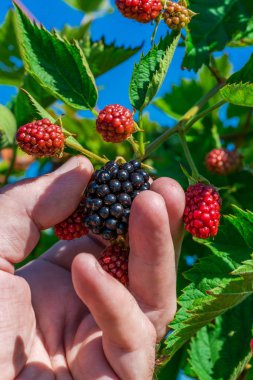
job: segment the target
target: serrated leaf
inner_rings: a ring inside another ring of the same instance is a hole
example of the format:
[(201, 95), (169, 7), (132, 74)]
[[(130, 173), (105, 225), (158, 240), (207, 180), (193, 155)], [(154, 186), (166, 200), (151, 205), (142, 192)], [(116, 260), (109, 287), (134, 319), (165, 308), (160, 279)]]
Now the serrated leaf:
[(45, 118), (49, 120), (53, 125), (55, 122), (55, 118), (50, 115), (52, 114), (49, 113), (34, 99), (31, 94), (24, 89), (21, 89), (22, 92), (28, 97), (29, 101), (32, 106), (34, 110), (34, 114), (38, 116), (40, 118)]
[(232, 41), (228, 44), (231, 47), (241, 47), (252, 46), (253, 44), (253, 19), (251, 19), (248, 24), (246, 30), (240, 32), (236, 35), (234, 36)]
[(0, 82), (1, 84), (17, 86), (21, 85), (23, 78), (24, 72), (24, 68), (22, 63), (17, 41), (15, 33), (14, 24), (14, 15), (13, 10), (9, 10), (5, 19), (3, 23), (0, 27)]
[(164, 80), (180, 38), (180, 33), (173, 32), (160, 40), (159, 45), (154, 45), (146, 56), (142, 55), (139, 63), (135, 65), (132, 78), (130, 85), (130, 99), (131, 103), (136, 110), (141, 110), (147, 106), (152, 100), (159, 90)]
[(247, 300), (232, 310), (217, 318), (214, 324), (206, 326), (199, 330), (195, 338), (192, 339), (189, 354), (189, 361), (192, 369), (198, 378), (202, 380), (237, 380), (240, 375), (251, 358), (250, 342), (253, 323), (252, 319), (253, 301), (253, 297), (249, 297)]
[(138, 52), (142, 47), (142, 45), (132, 48), (127, 48), (123, 46), (116, 46), (114, 42), (108, 45), (103, 38), (98, 41), (93, 41), (89, 39), (91, 38), (87, 38), (82, 41), (80, 41), (80, 45), (86, 57), (92, 71), (95, 77), (97, 77), (101, 75), (115, 67), (128, 59)]
[(235, 83), (230, 85), (230, 84), (226, 85), (223, 89), (220, 90), (220, 93), (223, 99), (228, 102), (239, 106), (249, 107), (253, 107), (253, 83), (241, 83), (237, 84)]
[[(253, 270), (247, 261), (246, 265), (240, 262), (250, 259), (252, 252), (251, 244), (253, 231), (253, 215), (251, 211), (238, 213), (238, 208), (231, 224), (231, 217), (226, 218), (226, 222), (215, 241), (203, 241), (199, 240), (199, 243), (204, 245), (210, 249), (212, 254), (200, 260), (185, 276), (191, 282), (184, 290), (179, 299), (179, 304), (181, 307), (171, 325), (173, 332), (166, 341), (166, 346), (162, 353), (170, 357), (174, 355), (180, 347), (202, 327), (206, 325), (218, 316), (241, 303), (249, 296), (253, 294)], [(240, 276), (232, 271), (239, 270)], [(240, 222), (235, 222), (235, 218), (240, 218)]]
[(13, 143), (17, 127), (15, 118), (13, 114), (8, 108), (3, 105), (0, 104), (0, 133), (2, 133), (6, 138), (8, 143), (11, 144)]
[(97, 11), (107, 6), (108, 2), (107, 0), (94, 0), (90, 1), (82, 0), (64, 0), (66, 3), (75, 8), (84, 12), (85, 13), (89, 13)]
[(186, 55), (183, 62), (183, 66), (196, 71), (205, 63), (206, 65), (209, 61), (210, 52), (223, 50), (227, 43), (228, 43), (241, 31), (245, 30), (253, 13), (253, 4), (252, 0), (225, 0), (222, 2), (219, 0), (214, 0), (211, 2), (208, 0), (189, 0), (190, 8), (195, 12), (199, 14), (192, 19), (187, 35), (186, 44)]
[(229, 78), (225, 87), (223, 87), (220, 91), (222, 98), (231, 103), (236, 105), (249, 107), (253, 107), (253, 53), (249, 60), (242, 69), (235, 73)]
[(16, 5), (17, 31), (23, 57), (27, 70), (39, 84), (46, 88), (51, 94), (74, 108), (81, 109), (92, 109), (96, 105), (97, 99), (97, 91), (94, 79), (86, 59), (77, 42), (71, 43), (59, 36), (56, 32), (50, 33), (41, 26), (41, 28), (31, 22)]
[[(13, 107), (18, 126), (23, 125), (29, 122), (34, 119), (35, 113), (34, 115), (35, 110), (28, 96), (22, 91), (20, 89), (14, 101), (14, 107)], [(26, 75), (23, 83), (21, 87), (25, 90), (44, 108), (46, 108), (54, 102), (55, 98), (50, 94), (41, 86), (29, 75)]]

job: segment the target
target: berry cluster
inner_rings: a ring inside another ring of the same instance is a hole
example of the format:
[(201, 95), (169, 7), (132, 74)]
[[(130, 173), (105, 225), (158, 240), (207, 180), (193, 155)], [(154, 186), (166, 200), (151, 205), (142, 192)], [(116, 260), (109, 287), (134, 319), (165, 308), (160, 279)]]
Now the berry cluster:
[(218, 148), (220, 149), (214, 149), (206, 155), (206, 159), (205, 160), (207, 169), (211, 172), (215, 174), (222, 175), (227, 175), (235, 172), (240, 170), (242, 166), (242, 158), (241, 154), (237, 151), (236, 150), (230, 151), (226, 149), (222, 148)]
[(32, 122), (20, 127), (17, 132), (16, 137), (17, 142), (20, 148), (25, 152), (30, 155), (41, 157), (60, 156), (64, 148), (64, 135), (61, 127), (57, 125), (53, 124), (47, 119), (43, 119), (38, 121)]
[(99, 262), (103, 269), (112, 276), (123, 284), (124, 286), (128, 286), (128, 265), (129, 249), (123, 244), (117, 242), (117, 243), (107, 247), (103, 252), (101, 257), (99, 258)]
[(135, 160), (122, 164), (113, 161), (109, 162), (99, 170), (95, 172), (90, 183), (87, 188), (85, 194), (86, 199), (85, 204), (86, 210), (86, 216), (84, 220), (85, 226), (91, 230), (95, 234), (99, 234), (106, 240), (113, 240), (120, 236), (126, 236), (128, 229), (128, 222), (132, 203), (135, 197), (142, 191), (150, 189), (149, 176), (145, 171), (141, 169), (141, 164)]
[(114, 104), (116, 105), (111, 105), (106, 107), (100, 112), (96, 121), (96, 126), (98, 133), (100, 133), (105, 141), (108, 142), (118, 143), (123, 141), (130, 137), (134, 131), (134, 122), (133, 117), (131, 111), (124, 107), (118, 104)]
[(216, 189), (212, 186), (201, 183), (199, 183), (190, 186), (187, 190), (186, 195), (186, 207), (184, 213), (184, 221), (186, 229), (189, 232), (194, 236), (199, 238), (206, 239), (217, 235), (220, 221), (221, 198), (219, 194)]
[(178, 2), (178, 3), (170, 1), (168, 1), (163, 16), (165, 22), (169, 27), (170, 28), (178, 31), (180, 30), (190, 23), (191, 19), (195, 14), (195, 13), (190, 10), (182, 3)]
[(128, 18), (133, 19), (141, 23), (147, 23), (157, 18), (161, 12), (163, 8), (162, 2), (159, 0), (116, 0), (116, 5), (117, 7), (124, 17)]
[(89, 231), (87, 231), (89, 230), (85, 227), (84, 222), (85, 213), (84, 215), (85, 206), (84, 208), (85, 198), (83, 197), (78, 207), (75, 212), (66, 219), (54, 227), (55, 233), (55, 234), (59, 239), (64, 240), (71, 240), (82, 237), (82, 236), (87, 235)]

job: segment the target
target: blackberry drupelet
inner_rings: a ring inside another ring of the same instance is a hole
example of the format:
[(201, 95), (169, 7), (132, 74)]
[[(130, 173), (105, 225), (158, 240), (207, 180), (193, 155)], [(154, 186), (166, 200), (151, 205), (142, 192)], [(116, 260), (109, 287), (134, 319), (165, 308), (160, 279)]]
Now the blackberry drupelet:
[(85, 227), (92, 231), (93, 233), (101, 235), (106, 240), (115, 240), (119, 236), (124, 236), (127, 234), (130, 211), (134, 198), (142, 191), (150, 189), (149, 179), (149, 175), (141, 168), (141, 164), (135, 160), (122, 164), (113, 161), (109, 162), (100, 169), (94, 173), (90, 183), (87, 188), (85, 194), (86, 199), (85, 206), (85, 214), (84, 223)]

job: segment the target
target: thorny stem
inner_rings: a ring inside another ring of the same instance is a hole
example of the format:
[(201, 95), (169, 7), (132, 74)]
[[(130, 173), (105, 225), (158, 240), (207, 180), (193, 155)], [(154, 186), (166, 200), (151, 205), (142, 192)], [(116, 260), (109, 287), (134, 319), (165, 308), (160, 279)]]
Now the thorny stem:
[(16, 160), (17, 154), (17, 146), (14, 142), (13, 144), (13, 147), (12, 152), (13, 152), (10, 164), (7, 172), (5, 178), (4, 183), (3, 185), (9, 184), (8, 183), (9, 178), (12, 173)]
[[(170, 129), (166, 129), (166, 131), (160, 136), (150, 144), (147, 146), (146, 151), (144, 158), (146, 158), (161, 145), (166, 141), (173, 135), (178, 133), (194, 116), (196, 116), (200, 109), (202, 109), (206, 104), (209, 100), (211, 98), (225, 85), (224, 81), (223, 83), (219, 83), (208, 93), (203, 97), (191, 108), (186, 112), (174, 127)], [(209, 111), (210, 113), (210, 108)]]
[(192, 171), (192, 176), (196, 179), (198, 179), (200, 176), (197, 168), (194, 162), (189, 149), (185, 136), (183, 132), (180, 132), (179, 135), (180, 141), (184, 151), (185, 155), (186, 158)]

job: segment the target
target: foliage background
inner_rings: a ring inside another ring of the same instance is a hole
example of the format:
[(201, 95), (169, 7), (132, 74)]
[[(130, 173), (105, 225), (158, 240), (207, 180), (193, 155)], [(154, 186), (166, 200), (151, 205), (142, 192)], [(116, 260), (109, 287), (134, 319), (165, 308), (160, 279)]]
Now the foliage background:
[[(253, 379), (253, 374), (249, 366), (250, 356), (249, 342), (252, 332), (252, 318), (253, 266), (252, 262), (253, 238), (253, 213), (240, 210), (253, 210), (253, 184), (252, 169), (253, 157), (252, 108), (230, 105), (224, 106), (193, 126), (188, 136), (188, 141), (191, 151), (201, 173), (222, 190), (224, 214), (233, 216), (224, 217), (220, 234), (216, 240), (208, 242), (194, 241), (186, 235), (179, 267), (178, 292), (181, 308), (172, 326), (172, 333), (161, 347), (161, 356), (167, 364), (168, 357), (175, 353), (173, 358), (157, 375), (159, 379), (176, 379), (180, 372), (201, 380), (236, 380), (242, 373), (245, 379)], [(160, 126), (171, 127), (202, 96), (215, 86), (216, 80), (206, 67), (202, 67), (198, 74), (181, 69), (184, 52), (184, 47), (178, 47), (167, 77), (155, 103), (147, 108), (144, 120), (145, 128), (151, 141), (163, 132)], [(91, 25), (92, 39), (96, 41), (105, 35), (106, 45), (115, 42), (117, 46), (136, 47), (143, 45), (142, 49), (146, 52), (150, 49), (150, 39), (153, 29), (153, 25), (141, 25), (125, 18), (110, 8), (109, 13), (95, 13), (96, 20)], [(90, 112), (80, 111), (77, 116), (70, 107), (63, 106), (60, 101), (53, 106), (53, 111), (57, 113), (65, 112), (64, 126), (73, 133), (77, 133), (79, 142), (94, 152), (113, 158), (117, 155), (131, 156), (130, 146), (126, 143), (116, 147), (109, 144), (104, 144), (94, 131), (94, 121)], [(128, 89), (134, 64), (140, 60), (140, 51), (133, 57), (97, 78), (96, 82), (99, 88), (98, 109), (110, 103), (120, 103), (129, 107)], [(24, 0), (23, 3), (38, 20), (49, 30), (53, 27), (60, 31), (66, 23), (75, 26), (87, 21), (91, 15), (71, 8), (62, 0)], [(224, 179), (207, 173), (203, 163), (206, 152), (215, 146), (217, 134), (221, 136), (222, 145), (230, 147), (237, 146), (245, 156), (245, 169), (240, 173)], [(173, 137), (154, 153), (148, 162), (156, 167), (158, 175), (170, 176), (176, 179), (186, 188), (187, 181), (180, 169), (180, 163), (188, 167), (177, 137)], [(252, 52), (252, 32), (248, 31), (249, 41), (245, 47), (226, 47), (224, 51), (214, 54), (214, 64), (220, 76), (228, 78), (231, 73), (242, 68), (249, 59)], [(18, 163), (8, 179), (11, 183), (24, 177), (31, 177), (51, 171), (60, 162), (47, 160), (27, 162), (27, 158), (19, 154)], [(0, 80), (0, 104), (7, 104), (17, 93), (19, 86), (6, 86), (6, 81)], [(38, 246), (30, 258), (38, 256), (56, 241), (51, 231), (45, 231)], [(3, 150), (0, 165), (0, 179), (3, 184), (9, 169), (11, 150)], [(235, 4), (240, 2), (228, 0), (220, 2), (216, 0), (212, 4), (216, 13), (221, 12), (224, 19), (230, 11), (229, 4)], [(11, 6), (10, 0), (3, 0), (0, 4), (0, 22), (3, 22), (6, 12)], [(207, 7), (211, 2), (191, 0), (194, 5)], [(161, 25), (157, 38), (166, 34), (167, 26)], [(18, 67), (22, 65), (21, 61), (10, 55), (10, 61)], [(186, 276), (182, 274), (198, 260), (200, 259)], [(213, 105), (220, 99), (216, 96), (208, 105)], [(0, 58), (0, 71), (3, 67), (4, 54)], [(230, 22), (236, 31), (239, 26)], [(230, 276), (233, 271), (240, 277)], [(253, 67), (252, 61), (249, 67), (252, 73)], [(68, 149), (69, 154), (75, 153)], [(233, 209), (232, 204), (238, 207)], [(4, 148), (5, 142), (1, 141)]]

